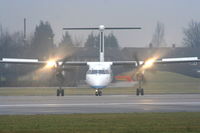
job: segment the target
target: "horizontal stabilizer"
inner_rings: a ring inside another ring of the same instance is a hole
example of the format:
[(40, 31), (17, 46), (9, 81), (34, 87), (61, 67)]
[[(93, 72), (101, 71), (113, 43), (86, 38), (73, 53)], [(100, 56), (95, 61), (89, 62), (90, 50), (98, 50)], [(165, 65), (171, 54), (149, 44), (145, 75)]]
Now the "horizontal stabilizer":
[(141, 27), (108, 27), (104, 29), (113, 30), (123, 30), (136, 29), (141, 29)]
[(63, 30), (128, 30), (137, 29), (141, 29), (141, 27), (105, 27), (104, 25), (100, 25), (99, 27), (84, 28), (83, 27), (81, 28), (82, 27), (76, 28), (71, 27), (73, 28), (63, 28)]
[(99, 30), (99, 28), (63, 28), (63, 30)]

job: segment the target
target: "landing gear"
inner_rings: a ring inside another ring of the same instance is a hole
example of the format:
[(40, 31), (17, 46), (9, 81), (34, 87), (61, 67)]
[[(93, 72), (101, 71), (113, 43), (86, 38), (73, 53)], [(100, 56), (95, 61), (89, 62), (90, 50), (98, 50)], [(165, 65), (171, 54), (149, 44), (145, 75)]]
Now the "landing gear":
[(63, 84), (65, 79), (64, 80), (64, 75), (61, 73), (64, 72), (60, 69), (58, 69), (56, 75), (56, 77), (59, 82), (59, 89), (57, 89), (57, 96), (64, 96), (64, 89), (62, 89)]
[(95, 92), (95, 95), (98, 96), (102, 96), (102, 91), (99, 89), (98, 88)]
[(58, 89), (57, 90), (57, 96), (64, 96), (64, 89), (60, 88)]
[(142, 86), (142, 82), (144, 81), (144, 75), (141, 73), (140, 72), (137, 76), (137, 80), (139, 81), (139, 86), (136, 90), (136, 95), (139, 96), (139, 95), (143, 96), (144, 94), (144, 89), (140, 86)]
[(57, 89), (57, 96), (60, 96), (60, 89)]
[(136, 94), (137, 96), (142, 95), (143, 97), (144, 93), (144, 89), (142, 88), (137, 88), (136, 90)]

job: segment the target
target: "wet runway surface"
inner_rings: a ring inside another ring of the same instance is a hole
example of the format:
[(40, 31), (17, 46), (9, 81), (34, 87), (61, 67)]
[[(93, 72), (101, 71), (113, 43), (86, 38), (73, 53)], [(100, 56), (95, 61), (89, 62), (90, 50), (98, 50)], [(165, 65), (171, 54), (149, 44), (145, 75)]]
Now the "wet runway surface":
[(120, 113), (143, 112), (200, 112), (200, 94), (167, 94), (165, 95), (147, 95), (143, 96), (127, 95), (105, 95), (100, 97), (87, 95), (81, 96), (66, 96), (62, 97), (50, 96), (0, 96), (0, 115), (9, 114), (62, 114), (85, 113)]

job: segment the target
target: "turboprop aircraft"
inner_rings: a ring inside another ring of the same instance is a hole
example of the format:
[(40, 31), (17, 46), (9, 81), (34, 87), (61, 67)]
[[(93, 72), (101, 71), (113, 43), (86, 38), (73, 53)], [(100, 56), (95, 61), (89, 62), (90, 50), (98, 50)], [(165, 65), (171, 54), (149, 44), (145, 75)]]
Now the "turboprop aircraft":
[[(66, 71), (66, 70), (64, 66), (88, 66), (89, 69), (86, 73), (86, 83), (90, 85), (90, 87), (95, 89), (95, 95), (97, 96), (101, 96), (102, 94), (102, 89), (106, 88), (111, 82), (113, 78), (112, 73), (112, 66), (119, 65), (131, 65), (136, 70), (135, 74), (136, 78), (139, 82), (139, 86), (136, 91), (136, 95), (144, 95), (144, 90), (141, 86), (145, 69), (149, 68), (150, 67), (154, 64), (158, 64), (179, 63), (185, 63), (192, 62), (196, 63), (200, 61), (199, 57), (194, 57), (172, 58), (166, 58), (160, 59), (157, 57), (152, 57), (146, 60), (142, 61), (139, 61), (136, 57), (134, 60), (130, 61), (105, 61), (104, 58), (104, 31), (107, 30), (123, 30), (142, 29), (139, 27), (106, 27), (103, 25), (98, 26), (100, 27), (90, 28), (63, 28), (63, 30), (99, 30), (100, 34), (98, 35), (100, 36), (99, 61), (95, 62), (69, 61), (65, 60), (47, 61), (40, 61), (37, 59), (27, 59), (7, 58), (3, 58), (0, 62), (1, 63), (5, 63), (26, 64), (42, 64), (50, 66), (52, 66), (56, 69), (57, 73), (56, 75), (61, 82), (63, 82), (64, 78), (63, 72)], [(60, 86), (58, 90), (57, 88), (57, 96), (64, 96), (64, 88), (63, 90)]]

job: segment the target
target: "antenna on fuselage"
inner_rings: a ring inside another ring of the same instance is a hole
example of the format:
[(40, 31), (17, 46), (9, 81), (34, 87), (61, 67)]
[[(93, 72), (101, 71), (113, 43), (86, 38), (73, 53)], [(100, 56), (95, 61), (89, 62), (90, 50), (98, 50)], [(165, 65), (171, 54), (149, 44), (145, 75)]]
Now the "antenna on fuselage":
[(100, 27), (90, 28), (63, 28), (63, 30), (99, 30), (100, 32), (100, 49), (99, 47), (100, 52), (100, 56), (99, 58), (100, 62), (104, 62), (104, 30), (128, 30), (137, 29), (141, 29), (141, 27), (106, 27), (103, 25), (98, 26)]

